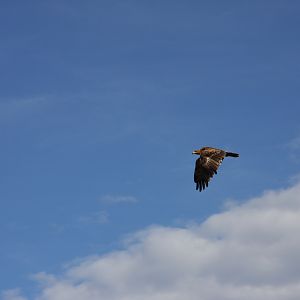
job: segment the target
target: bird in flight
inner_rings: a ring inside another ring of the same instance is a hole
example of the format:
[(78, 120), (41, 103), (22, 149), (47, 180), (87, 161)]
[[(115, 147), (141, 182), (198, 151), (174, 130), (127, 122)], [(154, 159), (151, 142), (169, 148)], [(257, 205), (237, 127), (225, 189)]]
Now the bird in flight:
[(193, 151), (192, 154), (196, 154), (201, 156), (196, 160), (195, 166), (194, 177), (194, 181), (196, 184), (196, 190), (202, 191), (207, 187), (210, 180), (217, 171), (222, 162), (225, 157), (239, 157), (239, 154), (231, 152), (227, 152), (223, 150), (215, 148), (209, 147), (204, 147), (200, 149)]

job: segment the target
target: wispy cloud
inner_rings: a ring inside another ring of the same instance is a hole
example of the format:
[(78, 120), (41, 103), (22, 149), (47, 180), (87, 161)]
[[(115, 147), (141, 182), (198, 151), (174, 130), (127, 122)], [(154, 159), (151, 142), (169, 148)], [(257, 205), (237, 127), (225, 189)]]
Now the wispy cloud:
[[(67, 267), (64, 274), (57, 276), (41, 273), (36, 277), (42, 285), (39, 295), (35, 300), (55, 300), (59, 299), (72, 300), (99, 299), (122, 300), (180, 300), (184, 299), (199, 300), (199, 294), (202, 300), (228, 299), (233, 300), (298, 300), (300, 291), (300, 274), (299, 263), (300, 241), (300, 183), (287, 189), (278, 191), (270, 191), (241, 205), (231, 206), (227, 211), (213, 215), (201, 224), (191, 224), (185, 227), (172, 227), (154, 226), (133, 234), (122, 251), (114, 251), (103, 256), (89, 257)], [(20, 297), (18, 292), (9, 292), (5, 295)], [(4, 300), (24, 300), (20, 298), (7, 298)]]
[(289, 150), (291, 159), (296, 162), (300, 162), (300, 136), (293, 138), (288, 144), (287, 142), (286, 146)]
[(5, 300), (26, 300), (26, 298), (24, 298), (24, 297), (20, 295), (20, 293), (19, 289), (13, 289), (5, 291), (2, 294), (2, 299)]
[(105, 195), (101, 197), (100, 200), (103, 203), (107, 203), (111, 204), (118, 203), (134, 203), (138, 202), (138, 200), (137, 198), (133, 196), (129, 196), (113, 195)]
[(9, 99), (0, 99), (0, 121), (5, 121), (9, 120), (13, 122), (14, 118), (20, 118), (27, 115), (32, 113), (37, 112), (44, 108), (47, 103), (49, 103), (49, 99), (46, 97), (29, 97), (31, 98)]
[(289, 148), (293, 150), (300, 150), (300, 136), (297, 137), (291, 140), (288, 144)]
[(107, 212), (103, 210), (100, 210), (102, 211), (92, 213), (92, 214), (79, 217), (78, 220), (80, 223), (89, 224), (104, 224), (109, 222), (109, 216)]

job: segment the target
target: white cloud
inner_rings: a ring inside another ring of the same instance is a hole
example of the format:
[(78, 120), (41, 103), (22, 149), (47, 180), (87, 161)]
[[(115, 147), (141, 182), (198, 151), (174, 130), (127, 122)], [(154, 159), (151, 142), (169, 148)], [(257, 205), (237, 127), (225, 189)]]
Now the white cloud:
[(20, 295), (20, 291), (17, 289), (13, 289), (5, 291), (2, 294), (2, 299), (5, 300), (26, 300), (26, 298), (24, 298), (24, 297)]
[(212, 216), (203, 223), (190, 226), (184, 228), (155, 226), (136, 233), (127, 240), (123, 251), (115, 251), (102, 256), (85, 258), (81, 262), (67, 268), (63, 275), (57, 276), (42, 273), (35, 276), (43, 285), (38, 300), (188, 300), (298, 300), (300, 293), (300, 183), (285, 190), (267, 192), (260, 197), (252, 199), (241, 205), (232, 206), (226, 211)]
[(128, 196), (112, 195), (106, 195), (101, 197), (100, 201), (104, 203), (134, 203), (138, 201), (136, 197), (132, 196)]

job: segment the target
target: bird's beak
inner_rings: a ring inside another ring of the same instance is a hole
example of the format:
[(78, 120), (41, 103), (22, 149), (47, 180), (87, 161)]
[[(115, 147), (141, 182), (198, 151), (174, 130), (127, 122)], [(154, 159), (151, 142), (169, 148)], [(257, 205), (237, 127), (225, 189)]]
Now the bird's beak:
[(195, 150), (191, 153), (194, 154), (199, 154), (199, 150)]

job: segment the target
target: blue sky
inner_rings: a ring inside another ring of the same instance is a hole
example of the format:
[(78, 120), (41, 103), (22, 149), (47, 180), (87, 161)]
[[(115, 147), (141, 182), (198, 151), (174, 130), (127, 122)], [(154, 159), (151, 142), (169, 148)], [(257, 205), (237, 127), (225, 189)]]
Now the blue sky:
[[(1, 140), (0, 175), (0, 233), (1, 237), (0, 260), (1, 269), (0, 290), (19, 288), (30, 298), (37, 290), (30, 276), (42, 271), (58, 275), (65, 263), (91, 255), (109, 253), (122, 247), (120, 240), (125, 236), (154, 224), (162, 226), (182, 226), (190, 221), (201, 222), (210, 216), (223, 210), (225, 203), (231, 201), (243, 202), (266, 191), (288, 187), (299, 172), (300, 128), (299, 118), (300, 48), (300, 3), (292, 1), (92, 1), (1, 1), (0, 6), (0, 86), (0, 136)], [(194, 160), (192, 150), (208, 145), (223, 148), (240, 153), (240, 158), (225, 160), (218, 174), (204, 193), (196, 192), (193, 180)]]

